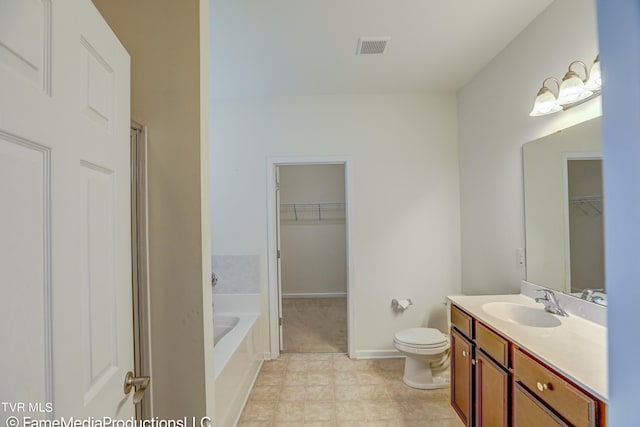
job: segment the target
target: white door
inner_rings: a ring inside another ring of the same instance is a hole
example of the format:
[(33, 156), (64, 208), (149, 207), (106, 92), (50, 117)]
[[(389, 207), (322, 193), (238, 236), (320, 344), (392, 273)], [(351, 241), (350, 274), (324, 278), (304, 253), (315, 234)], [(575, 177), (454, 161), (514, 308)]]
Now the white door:
[(283, 318), (282, 299), (282, 272), (281, 253), (280, 224), (280, 170), (278, 166), (275, 166), (275, 172), (276, 206), (276, 241), (277, 265), (276, 270), (277, 276), (278, 310), (279, 332), (279, 347), (280, 351), (284, 350)]
[(89, 0), (0, 0), (0, 343), (0, 401), (26, 404), (22, 410), (17, 405), (0, 407), (0, 425), (4, 426), (9, 417), (26, 417), (55, 419), (73, 416), (76, 420), (91, 417), (129, 418), (135, 413), (130, 397), (123, 394), (124, 373), (133, 369), (130, 241), (129, 86), (129, 56)]

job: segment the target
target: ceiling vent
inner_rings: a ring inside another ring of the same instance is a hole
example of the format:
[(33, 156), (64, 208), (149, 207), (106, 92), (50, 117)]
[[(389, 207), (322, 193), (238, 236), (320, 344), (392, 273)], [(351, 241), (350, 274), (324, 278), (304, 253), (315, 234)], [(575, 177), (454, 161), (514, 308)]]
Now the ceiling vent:
[(356, 53), (358, 55), (383, 54), (385, 51), (389, 41), (390, 41), (391, 37), (360, 37), (358, 41), (358, 45)]

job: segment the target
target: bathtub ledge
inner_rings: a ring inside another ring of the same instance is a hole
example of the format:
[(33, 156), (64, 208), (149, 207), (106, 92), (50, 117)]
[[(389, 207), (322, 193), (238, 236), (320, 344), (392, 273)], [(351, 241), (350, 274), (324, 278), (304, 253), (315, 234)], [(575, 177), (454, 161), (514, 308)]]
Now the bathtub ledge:
[(260, 314), (258, 313), (216, 313), (216, 316), (231, 316), (239, 318), (238, 324), (224, 336), (220, 340), (214, 348), (215, 378), (217, 379), (239, 346), (250, 332)]

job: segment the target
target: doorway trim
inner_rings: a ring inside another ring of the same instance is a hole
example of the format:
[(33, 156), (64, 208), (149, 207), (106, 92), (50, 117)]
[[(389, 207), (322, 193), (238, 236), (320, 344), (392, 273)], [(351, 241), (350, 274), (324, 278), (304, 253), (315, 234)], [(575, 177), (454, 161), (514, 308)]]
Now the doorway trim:
[[(135, 377), (151, 376), (152, 367), (151, 362), (150, 307), (149, 270), (148, 216), (147, 137), (147, 127), (131, 120), (130, 131), (131, 154), (130, 158), (131, 168), (131, 239), (132, 273), (132, 296), (134, 343), (134, 373)], [(153, 417), (153, 383), (150, 384), (140, 404), (135, 406), (137, 420), (149, 419)]]
[(277, 253), (276, 248), (278, 228), (276, 210), (276, 167), (281, 166), (300, 165), (318, 165), (337, 164), (344, 165), (345, 171), (345, 213), (347, 284), (347, 353), (351, 358), (354, 347), (354, 322), (352, 296), (353, 292), (352, 283), (353, 268), (352, 263), (352, 233), (351, 218), (353, 209), (352, 198), (352, 178), (353, 162), (350, 157), (332, 156), (324, 157), (271, 157), (267, 159), (267, 238), (268, 246), (267, 250), (268, 270), (268, 294), (269, 336), (270, 358), (275, 360), (280, 354), (280, 346), (279, 313), (278, 306), (279, 302), (277, 272)]

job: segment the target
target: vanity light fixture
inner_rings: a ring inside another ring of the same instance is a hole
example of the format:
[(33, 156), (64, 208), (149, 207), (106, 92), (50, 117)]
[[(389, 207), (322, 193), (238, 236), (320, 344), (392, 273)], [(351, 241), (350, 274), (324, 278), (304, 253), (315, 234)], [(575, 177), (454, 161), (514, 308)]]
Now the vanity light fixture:
[(534, 102), (534, 106), (529, 115), (532, 116), (539, 116), (554, 113), (562, 110), (562, 107), (558, 104), (556, 96), (546, 84), (547, 81), (553, 81), (556, 85), (556, 91), (559, 91), (560, 84), (559, 84), (558, 80), (553, 77), (548, 77), (543, 82), (541, 89), (539, 90)]
[[(600, 95), (601, 85), (602, 81), (598, 54), (593, 64), (590, 71), (584, 63), (580, 61), (574, 61), (569, 65), (568, 70), (561, 82), (551, 76), (544, 80), (541, 88), (536, 96), (533, 108), (529, 115), (532, 116), (538, 116), (550, 114), (573, 107)], [(547, 85), (548, 80), (556, 83), (556, 89), (557, 96)], [(574, 70), (576, 65), (580, 65), (583, 70), (583, 78), (579, 73)]]

